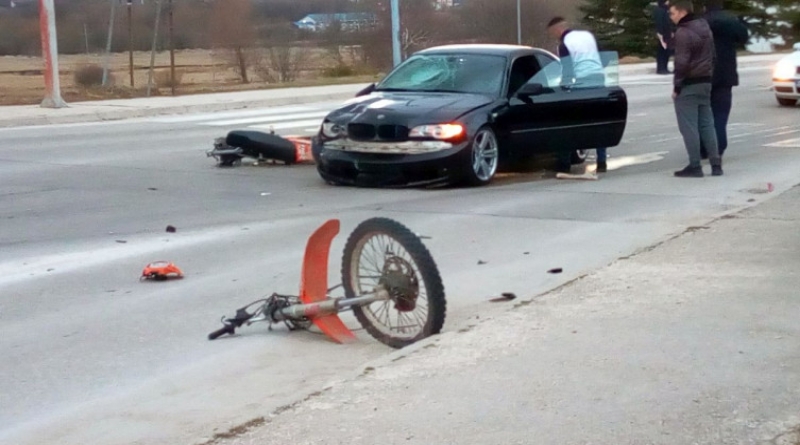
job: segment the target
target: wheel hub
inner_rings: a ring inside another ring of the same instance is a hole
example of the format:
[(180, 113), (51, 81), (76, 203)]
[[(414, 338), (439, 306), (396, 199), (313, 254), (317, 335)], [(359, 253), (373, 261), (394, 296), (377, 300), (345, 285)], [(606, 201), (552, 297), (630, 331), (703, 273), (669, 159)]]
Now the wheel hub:
[(413, 268), (409, 262), (399, 257), (394, 256), (387, 259), (385, 264), (383, 273), (380, 282), (388, 292), (396, 310), (400, 312), (408, 312), (413, 311), (416, 307), (416, 303), (419, 293), (419, 283)]

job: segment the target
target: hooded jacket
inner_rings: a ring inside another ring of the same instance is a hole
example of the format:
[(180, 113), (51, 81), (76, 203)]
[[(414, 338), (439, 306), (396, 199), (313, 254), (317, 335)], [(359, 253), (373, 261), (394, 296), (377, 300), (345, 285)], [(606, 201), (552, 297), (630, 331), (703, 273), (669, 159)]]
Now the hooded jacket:
[(745, 45), (749, 39), (749, 33), (747, 27), (734, 15), (719, 8), (709, 8), (705, 16), (714, 37), (715, 50), (717, 58), (713, 75), (713, 86), (719, 86), (730, 87), (739, 85), (739, 81), (737, 69), (737, 49)]
[(675, 47), (674, 64), (674, 91), (679, 94), (683, 86), (701, 83), (711, 83), (715, 64), (715, 51), (713, 35), (708, 23), (705, 19), (689, 14), (679, 21), (677, 26), (674, 43)]

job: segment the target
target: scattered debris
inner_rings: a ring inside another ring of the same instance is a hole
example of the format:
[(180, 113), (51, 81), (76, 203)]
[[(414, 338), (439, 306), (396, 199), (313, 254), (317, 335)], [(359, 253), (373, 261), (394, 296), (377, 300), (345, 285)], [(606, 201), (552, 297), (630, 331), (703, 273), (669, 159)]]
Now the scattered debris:
[(149, 191), (156, 191), (159, 189), (152, 187), (148, 188)]
[(497, 297), (489, 300), (491, 302), (500, 302), (509, 301), (513, 300), (517, 298), (515, 294), (513, 293), (507, 292), (501, 294), (501, 297)]
[(265, 192), (264, 192), (259, 195), (263, 196), (267, 196), (271, 195), (271, 193)]
[(487, 264), (487, 262), (482, 260), (478, 260), (478, 263), (476, 264), (481, 265)]
[(563, 272), (563, 269), (561, 268), (555, 268), (548, 270), (548, 273), (553, 274), (559, 274)]
[(48, 271), (46, 272), (51, 272), (55, 270), (56, 269), (50, 268), (46, 270)]
[(116, 243), (120, 243), (123, 244), (128, 242), (125, 240), (116, 240)]
[(170, 278), (183, 278), (183, 273), (174, 263), (166, 261), (158, 261), (149, 264), (145, 267), (140, 278), (140, 279), (148, 279), (160, 281), (166, 280)]
[(774, 191), (774, 187), (772, 183), (767, 183), (767, 188), (768, 192), (772, 192)]
[(531, 253), (529, 252), (524, 252), (523, 255), (528, 255)]
[(166, 228), (166, 232), (170, 233), (174, 233), (176, 232), (176, 228), (174, 226), (170, 225), (169, 224)]

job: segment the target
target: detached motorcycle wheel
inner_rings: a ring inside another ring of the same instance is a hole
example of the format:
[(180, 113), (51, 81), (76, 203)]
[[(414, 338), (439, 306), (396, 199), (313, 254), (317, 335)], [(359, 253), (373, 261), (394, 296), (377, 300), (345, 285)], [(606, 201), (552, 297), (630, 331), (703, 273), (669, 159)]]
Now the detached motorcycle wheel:
[(369, 305), (353, 307), (354, 315), (369, 334), (382, 343), (395, 348), (401, 348), (440, 332), (444, 323), (446, 308), (444, 289), (438, 269), (431, 255), (418, 236), (397, 221), (385, 218), (371, 218), (357, 226), (347, 240), (342, 261), (342, 282), (346, 297), (351, 298), (371, 292), (380, 284), (387, 289), (392, 299), (375, 302)]

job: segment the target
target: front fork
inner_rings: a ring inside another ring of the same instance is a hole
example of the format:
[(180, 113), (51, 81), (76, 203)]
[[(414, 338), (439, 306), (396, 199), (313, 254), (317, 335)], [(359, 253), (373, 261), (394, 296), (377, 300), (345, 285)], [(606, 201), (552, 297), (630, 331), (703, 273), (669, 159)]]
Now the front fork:
[(344, 309), (354, 306), (367, 305), (377, 301), (381, 301), (390, 299), (389, 293), (380, 285), (374, 292), (353, 298), (342, 297), (308, 304), (296, 304), (276, 311), (269, 315), (275, 322), (287, 320), (295, 320), (305, 318), (313, 318), (337, 313)]

